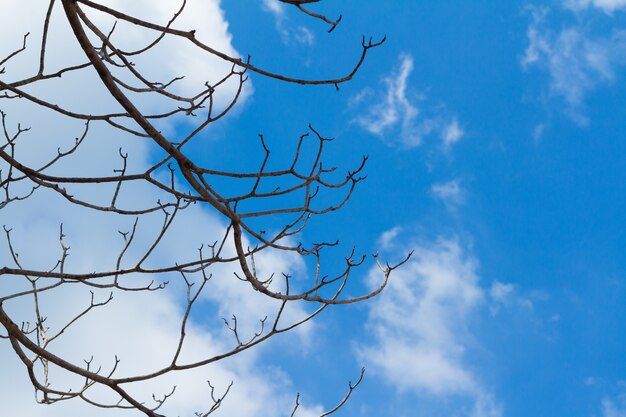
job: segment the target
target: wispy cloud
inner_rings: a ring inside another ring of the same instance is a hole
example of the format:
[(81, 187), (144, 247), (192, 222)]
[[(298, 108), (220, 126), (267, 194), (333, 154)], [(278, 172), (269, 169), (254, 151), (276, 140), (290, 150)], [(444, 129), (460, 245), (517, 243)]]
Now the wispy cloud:
[(291, 24), (287, 15), (286, 14), (285, 5), (275, 0), (263, 0), (262, 6), (263, 10), (272, 14), (274, 18), (276, 29), (280, 35), (283, 43), (287, 44), (296, 43), (308, 45), (312, 45), (315, 41), (315, 36), (309, 29), (303, 26), (295, 25)]
[[(586, 97), (600, 86), (614, 82), (616, 68), (624, 63), (623, 55), (626, 50), (626, 30), (614, 30), (608, 35), (591, 35), (583, 18), (573, 25), (565, 26), (557, 30), (551, 28), (547, 21), (549, 10), (544, 8), (529, 8), (532, 19), (527, 31), (528, 45), (521, 59), (523, 69), (538, 68), (548, 73), (549, 79), (548, 95), (561, 99), (566, 103), (568, 115), (577, 123), (583, 125), (589, 122), (584, 113), (584, 104)], [(617, 2), (603, 2), (597, 1), (598, 5), (611, 3), (617, 8)]]
[(383, 232), (378, 240), (379, 247), (382, 249), (387, 249), (393, 246), (395, 241), (402, 231), (402, 227), (398, 226), (387, 231)]
[(441, 132), (441, 138), (443, 143), (446, 148), (448, 148), (455, 144), (463, 137), (464, 133), (456, 117), (453, 117), (448, 124), (444, 126)]
[[(478, 284), (477, 261), (466, 254), (457, 240), (441, 239), (433, 243), (420, 246), (415, 250), (412, 260), (401, 269), (397, 270), (386, 291), (372, 304), (367, 325), (374, 335), (373, 343), (358, 348), (359, 357), (387, 382), (402, 391), (413, 391), (416, 395), (457, 396), (468, 398), (473, 402), (474, 416), (501, 416), (501, 409), (488, 390), (484, 388), (465, 358), (466, 343), (470, 338), (469, 322), (484, 300), (484, 292)], [(376, 275), (372, 274), (372, 285), (375, 285)]]
[(510, 283), (506, 283), (498, 281), (493, 282), (489, 291), (489, 295), (491, 300), (490, 312), (493, 316), (497, 315), (501, 308), (515, 307), (532, 310), (534, 306), (530, 298), (528, 298), (521, 294), (517, 285)]
[(415, 132), (411, 132), (416, 118), (419, 114), (419, 110), (411, 101), (407, 96), (407, 91), (408, 79), (414, 68), (413, 58), (405, 54), (401, 59), (400, 66), (389, 76), (384, 79), (384, 83), (386, 87), (384, 94), (384, 101), (371, 108), (368, 114), (358, 119), (359, 124), (368, 131), (377, 135), (381, 135), (393, 126), (397, 124), (401, 124), (403, 133), (409, 136)]
[(413, 56), (404, 53), (400, 58), (399, 65), (387, 76), (382, 81), (384, 88), (379, 91), (367, 89), (354, 97), (351, 104), (354, 108), (359, 104), (370, 101), (377, 103), (362, 111), (361, 115), (355, 118), (356, 123), (366, 131), (381, 137), (391, 145), (399, 145), (405, 147), (412, 147), (419, 146), (427, 136), (434, 135), (439, 136), (443, 146), (448, 148), (461, 139), (464, 133), (457, 119), (446, 115), (444, 111), (438, 111), (431, 115), (422, 115), (423, 111), (418, 107), (418, 103), (425, 100), (425, 96), (413, 93), (409, 85), (409, 79), (414, 69)]
[(622, 394), (616, 398), (611, 398), (607, 397), (602, 400), (602, 417), (626, 417), (626, 394)]
[(593, 7), (600, 9), (606, 13), (612, 13), (617, 10), (626, 9), (626, 0), (565, 0), (564, 3), (565, 6), (575, 10), (578, 10), (586, 8)]
[(462, 187), (460, 179), (456, 179), (446, 182), (433, 184), (431, 188), (431, 192), (434, 197), (442, 201), (448, 211), (454, 213), (459, 207), (465, 203), (467, 193), (465, 189)]

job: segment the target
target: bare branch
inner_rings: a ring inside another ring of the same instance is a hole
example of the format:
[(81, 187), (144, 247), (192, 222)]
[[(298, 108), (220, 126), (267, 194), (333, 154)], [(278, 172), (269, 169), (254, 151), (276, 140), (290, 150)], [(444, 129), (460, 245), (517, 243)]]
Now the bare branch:
[[(309, 322), (330, 306), (360, 302), (376, 296), (386, 287), (392, 271), (408, 261), (410, 254), (394, 266), (373, 257), (381, 272), (379, 286), (364, 294), (354, 296), (351, 281), (366, 258), (354, 249), (341, 261), (325, 266), (326, 253), (339, 245), (335, 240), (302, 243), (304, 232), (317, 218), (343, 208), (364, 178), (367, 156), (346, 172), (326, 162), (326, 153), (333, 140), (311, 126), (290, 145), (260, 133), (258, 146), (241, 152), (256, 152), (256, 165), (245, 169), (221, 168), (214, 158), (209, 162), (189, 145), (203, 140), (210, 126), (230, 114), (243, 95), (248, 76), (262, 76), (287, 83), (336, 86), (349, 81), (357, 74), (370, 50), (385, 42), (363, 37), (352, 66), (337, 76), (317, 79), (290, 75), (253, 63), (250, 55), (241, 57), (226, 53), (197, 38), (195, 28), (175, 28), (186, 8), (185, 0), (160, 22), (149, 21), (93, 0), (48, 0), (41, 24), (42, 32), (32, 70), (11, 80), (0, 79), (0, 99), (11, 100), (25, 107), (42, 109), (58, 118), (78, 124), (78, 132), (33, 159), (29, 137), (49, 143), (56, 139), (18, 124), (13, 126), (1, 110), (0, 152), (0, 210), (25, 204), (31, 198), (54, 198), (56, 202), (127, 224), (112, 234), (122, 236), (120, 243), (100, 242), (110, 257), (97, 267), (89, 259), (77, 259), (63, 223), (46, 251), (56, 255), (42, 267), (31, 243), (12, 230), (10, 215), (3, 217), (7, 265), (0, 265), (0, 277), (17, 285), (0, 293), (0, 343), (8, 343), (34, 387), (36, 401), (45, 404), (74, 400), (105, 409), (134, 410), (148, 417), (163, 417), (158, 411), (178, 390), (170, 385), (144, 399), (133, 386), (165, 375), (199, 368), (231, 358)], [(117, 354), (108, 365), (98, 365), (92, 357), (75, 363), (52, 348), (79, 323), (87, 322), (95, 310), (111, 308), (118, 293), (181, 290), (176, 340), (164, 363), (155, 363), (144, 373), (119, 375)], [(226, 270), (233, 282), (272, 301), (275, 310), (254, 317), (255, 329), (244, 329), (242, 315), (236, 310), (223, 321), (230, 341), (219, 351), (188, 361), (185, 354), (200, 305), (213, 284), (213, 274)], [(201, 82), (188, 93), (176, 89), (190, 72), (154, 79), (141, 58), (157, 54), (161, 60), (174, 59), (158, 49), (171, 43), (191, 48), (226, 65), (223, 72), (209, 82)], [(216, 217), (214, 235), (195, 253), (160, 257), (191, 204)], [(91, 112), (68, 105), (63, 96), (45, 96), (38, 87), (50, 82), (59, 83), (64, 93), (73, 94), (66, 76), (90, 73), (98, 76), (90, 87), (114, 100), (113, 110)], [(98, 146), (107, 147), (110, 132), (123, 141), (107, 151), (118, 151), (103, 175), (89, 175), (84, 169), (71, 176), (67, 171), (90, 161), (81, 154), (87, 142), (98, 139)], [(58, 24), (67, 25), (84, 58), (52, 69), (48, 57)], [(288, 270), (264, 272), (259, 266), (263, 255), (274, 251), (299, 257), (312, 268), (306, 277), (295, 279)], [(85, 299), (67, 301), (67, 309), (74, 314), (58, 322), (44, 300), (65, 288), (85, 289)], [(320, 0), (279, 0), (313, 19), (326, 23), (331, 33), (341, 21), (314, 10)], [(234, 383), (218, 390), (207, 380), (209, 389), (205, 410), (196, 412), (196, 417), (207, 417), (220, 408)], [(0, 60), (0, 76), (4, 75), (12, 59), (30, 47), (27, 33), (17, 48)], [(132, 49), (123, 45), (129, 28), (148, 34), (145, 41)], [(363, 379), (364, 370), (335, 407), (320, 416), (331, 415), (343, 407)], [(57, 370), (78, 378), (78, 383), (69, 388), (56, 380)], [(30, 302), (26, 320), (13, 313), (12, 303)], [(303, 316), (292, 318), (288, 304), (298, 302), (308, 305)], [(146, 189), (154, 199), (142, 202), (128, 196), (139, 189)], [(145, 111), (145, 100), (159, 99), (160, 111)], [(102, 27), (92, 13), (114, 18), (115, 23)], [(146, 147), (146, 155), (132, 155), (133, 141)], [(293, 146), (288, 158), (275, 147)], [(62, 9), (66, 19), (59, 23), (52, 17)], [(295, 416), (302, 398), (298, 395), (290, 415)], [(105, 401), (97, 394), (103, 390), (113, 395)], [(226, 90), (232, 93), (227, 99), (216, 92)], [(89, 239), (107, 239), (94, 234)], [(135, 217), (130, 224), (125, 216)]]

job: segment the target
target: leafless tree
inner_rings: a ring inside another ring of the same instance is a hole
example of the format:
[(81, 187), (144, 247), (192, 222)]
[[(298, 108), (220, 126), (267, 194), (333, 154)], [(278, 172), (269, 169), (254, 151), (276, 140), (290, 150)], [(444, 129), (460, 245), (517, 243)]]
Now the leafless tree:
[[(342, 208), (361, 179), (366, 160), (338, 180), (335, 168), (326, 167), (322, 161), (324, 150), (330, 140), (312, 126), (298, 139), (292, 159), (283, 161), (280, 169), (269, 169), (272, 153), (260, 135), (260, 168), (245, 172), (220, 170), (200, 165), (185, 147), (210, 125), (224, 117), (238, 103), (249, 73), (286, 83), (339, 86), (355, 76), (370, 50), (384, 42), (363, 39), (356, 63), (345, 75), (331, 79), (301, 79), (259, 67), (250, 59), (230, 55), (197, 38), (195, 28), (177, 28), (177, 19), (185, 12), (185, 0), (167, 23), (145, 20), (92, 0), (49, 0), (41, 37), (37, 42), (39, 60), (30, 75), (17, 79), (4, 68), (33, 45), (27, 33), (12, 53), (0, 58), (0, 100), (19, 101), (85, 124), (83, 131), (70, 148), (60, 149), (41, 165), (33, 166), (19, 156), (28, 152), (20, 146), (29, 129), (11, 121), (10, 115), (1, 112), (4, 143), (0, 144), (0, 209), (15, 205), (44, 190), (86, 210), (132, 219), (130, 231), (120, 233), (123, 241), (111, 270), (77, 271), (69, 267), (69, 250), (62, 224), (59, 232), (60, 254), (55, 264), (46, 269), (29, 266), (18, 253), (11, 227), (11, 218), (2, 217), (10, 264), (0, 265), (0, 280), (20, 280), (28, 287), (0, 295), (0, 340), (11, 345), (16, 360), (21, 361), (36, 391), (36, 400), (44, 405), (79, 398), (96, 407), (134, 409), (150, 417), (160, 416), (158, 410), (171, 394), (152, 399), (138, 398), (127, 387), (168, 374), (206, 366), (263, 343), (277, 334), (292, 330), (315, 317), (328, 306), (353, 303), (369, 299), (382, 291), (396, 266), (377, 262), (381, 271), (380, 287), (368, 293), (350, 298), (343, 295), (352, 271), (366, 259), (351, 252), (335, 273), (327, 274), (321, 264), (322, 254), (336, 244), (330, 241), (306, 245), (297, 241), (312, 217)], [(187, 295), (177, 347), (166, 364), (154, 364), (154, 371), (139, 375), (117, 376), (117, 360), (108, 370), (92, 368), (91, 361), (75, 364), (49, 349), (55, 340), (94, 309), (106, 307), (118, 291), (160, 291), (168, 285), (163, 277), (176, 273)], [(189, 318), (200, 295), (210, 287), (211, 267), (234, 264), (238, 272), (232, 278), (248, 282), (250, 289), (278, 301), (278, 310), (271, 320), (261, 317), (259, 330), (251, 335), (240, 334), (236, 317), (225, 321), (235, 340), (233, 349), (188, 363), (181, 360)], [(64, 171), (95, 125), (123, 133), (129, 140), (149, 143), (164, 156), (144, 172), (130, 172), (127, 162), (128, 156), (121, 148), (111, 176), (62, 176)], [(174, 88), (185, 74), (170, 80), (151, 80), (145, 68), (134, 62), (157, 49), (165, 40), (193, 46), (208, 56), (233, 64), (220, 80), (199, 86), (196, 95), (180, 95)], [(209, 245), (201, 247), (196, 258), (175, 264), (154, 266), (152, 256), (183, 211), (191, 205), (204, 205), (226, 221), (226, 231)], [(93, 70), (119, 110), (97, 114), (82, 112), (38, 94), (35, 84)], [(295, 291), (286, 272), (279, 278), (258, 276), (254, 259), (267, 250), (291, 252), (304, 258), (313, 269), (306, 288)], [(86, 286), (94, 292), (86, 307), (61, 326), (48, 327), (40, 299), (66, 286)], [(48, 70), (47, 49), (52, 12), (61, 9), (83, 55), (83, 62)], [(129, 250), (136, 242), (137, 224), (143, 216), (161, 213), (163, 222), (155, 237), (136, 259), (127, 259)], [(120, 195), (124, 188), (139, 183), (146, 184), (166, 198), (144, 202), (144, 207), (126, 207)], [(151, 33), (154, 40), (135, 50), (123, 49), (122, 24)], [(308, 8), (319, 0), (278, 0), (335, 29), (340, 19), (333, 20)], [(82, 385), (69, 388), (56, 386), (48, 375), (53, 366), (82, 378)], [(291, 322), (284, 318), (285, 305), (301, 301), (315, 307), (309, 315)], [(30, 299), (34, 319), (23, 323), (10, 315), (10, 303)], [(158, 126), (166, 120), (184, 120), (194, 127), (185, 132), (163, 133)], [(228, 105), (216, 105), (216, 91), (234, 80), (238, 86)], [(167, 101), (169, 108), (162, 111), (142, 111), (141, 100), (145, 95)], [(210, 384), (208, 409), (195, 414), (205, 417), (218, 409), (229, 389), (219, 396)], [(78, 191), (88, 187), (111, 191), (107, 203)], [(116, 401), (104, 402), (91, 394), (95, 387), (106, 388), (116, 396)], [(346, 402), (363, 377), (363, 373), (336, 406), (322, 415), (332, 414)], [(91, 17), (98, 15), (115, 19), (116, 25), (104, 28)], [(318, 195), (338, 195), (334, 204), (320, 207)], [(269, 220), (283, 224), (272, 232), (267, 225)], [(139, 276), (150, 276), (150, 284), (139, 284)], [(102, 289), (111, 295), (99, 299)], [(219, 187), (226, 181), (236, 186)], [(291, 415), (297, 412), (299, 399)]]

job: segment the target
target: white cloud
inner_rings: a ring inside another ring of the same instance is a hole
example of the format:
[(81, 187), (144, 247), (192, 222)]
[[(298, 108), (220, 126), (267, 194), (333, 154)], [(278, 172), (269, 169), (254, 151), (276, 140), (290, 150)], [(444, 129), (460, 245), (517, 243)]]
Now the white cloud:
[(455, 179), (444, 183), (437, 183), (432, 185), (431, 192), (433, 196), (441, 200), (449, 211), (455, 213), (459, 206), (465, 204), (466, 194), (467, 194), (466, 190), (462, 187), (460, 179)]
[[(205, 82), (215, 83), (230, 71), (231, 64), (200, 50), (189, 42), (167, 37), (156, 47), (144, 56), (134, 56), (133, 61), (138, 69), (152, 81), (166, 82), (177, 76), (186, 76), (171, 86), (174, 93), (194, 94), (203, 89)], [(39, 54), (38, 43), (46, 7), (24, 11), (18, 0), (9, 0), (2, 6), (13, 10), (11, 14), (3, 13), (0, 17), (0, 33), (5, 41), (0, 46), (0, 55), (4, 56), (19, 44), (24, 33), (30, 32), (27, 49), (6, 65), (5, 81), (9, 81), (22, 74), (29, 74), (36, 69)], [(232, 46), (232, 38), (218, 1), (194, 1), (187, 2), (186, 10), (175, 23), (176, 28), (189, 30), (196, 29), (196, 38), (207, 41), (218, 50), (236, 57), (241, 56)], [(92, 89), (77, 89), (66, 95), (69, 79), (74, 83), (96, 83), (94, 74), (77, 74), (65, 74), (61, 80), (52, 80), (29, 87), (28, 91), (35, 92), (44, 97), (49, 97), (59, 105), (68, 105), (75, 110), (99, 112), (120, 108), (113, 100)], [(72, 36), (61, 6), (54, 9), (48, 43), (47, 64), (48, 69), (60, 68), (69, 63), (75, 64), (84, 62), (83, 53)], [(180, 5), (166, 2), (151, 2), (147, 0), (128, 2), (117, 0), (108, 3), (125, 12), (165, 24)], [(156, 33), (118, 20), (112, 39), (121, 49), (131, 50), (144, 46), (155, 39)], [(158, 95), (137, 94), (136, 98), (142, 109), (151, 111), (162, 110), (167, 101), (158, 99)], [(216, 104), (223, 105), (231, 98), (238, 87), (238, 82), (233, 79), (220, 87), (216, 95)], [(101, 27), (109, 30), (115, 23), (113, 19), (85, 7), (85, 12)], [(118, 71), (117, 75), (128, 81), (127, 75)], [(244, 89), (249, 94), (251, 85)]]
[(456, 118), (444, 115), (439, 112), (431, 116), (422, 115), (422, 110), (418, 107), (417, 102), (423, 101), (425, 97), (412, 95), (409, 85), (409, 78), (414, 69), (414, 61), (412, 55), (404, 54), (400, 56), (400, 64), (392, 73), (383, 79), (384, 91), (376, 92), (368, 89), (361, 92), (352, 99), (351, 103), (352, 107), (367, 101), (376, 102), (355, 119), (356, 123), (365, 130), (383, 138), (391, 145), (399, 145), (403, 147), (415, 147), (421, 145), (425, 137), (435, 134), (439, 136), (444, 147), (448, 148), (457, 142), (464, 135)]
[[(180, 276), (170, 275), (170, 290), (152, 293), (116, 293), (113, 304), (95, 312), (79, 323), (53, 346), (53, 351), (81, 364), (93, 354), (95, 363), (110, 367), (115, 353), (121, 358), (120, 370), (122, 374), (155, 368), (167, 363), (178, 335), (182, 309)], [(3, 208), (0, 223), (12, 227), (15, 246), (25, 264), (39, 269), (53, 265), (59, 254), (58, 227), (62, 221), (70, 248), (67, 271), (88, 271), (112, 267), (122, 242), (117, 230), (128, 230), (134, 219), (103, 215), (72, 206), (54, 194), (41, 190), (30, 199)], [(205, 380), (210, 379), (220, 393), (232, 380), (236, 384), (223, 406), (223, 415), (265, 416), (283, 414), (293, 406), (295, 391), (281, 370), (263, 366), (258, 349), (224, 363), (169, 376), (133, 389), (143, 400), (150, 401), (153, 392), (158, 396), (177, 384), (178, 388), (166, 407), (173, 415), (191, 415), (206, 408), (209, 390)], [(201, 300), (202, 308), (192, 316), (184, 355), (187, 359), (208, 356), (232, 347), (234, 342), (219, 317), (237, 314), (242, 332), (248, 336), (265, 314), (272, 316), (278, 307), (233, 277), (231, 267), (217, 269), (209, 285), (214, 291)], [(17, 153), (29, 163), (36, 164), (56, 154), (59, 144), (64, 150), (82, 130), (80, 124), (16, 100), (1, 100), (0, 106), (8, 115), (9, 126), (20, 124), (33, 127), (17, 144)], [(129, 154), (129, 171), (142, 172), (150, 166), (155, 151), (147, 141), (127, 137), (95, 123), (88, 138), (64, 169), (63, 174), (109, 174), (121, 164), (116, 155), (120, 146)], [(3, 359), (0, 375), (0, 401), (3, 411), (9, 415), (47, 416), (90, 415), (114, 416), (127, 414), (95, 409), (79, 401), (71, 401), (51, 407), (36, 406), (25, 370), (6, 341), (0, 339), (0, 355)], [(188, 72), (193, 75), (180, 82), (179, 91), (189, 92), (228, 73), (231, 66), (201, 54), (197, 55), (185, 46), (164, 42), (158, 54), (138, 63), (153, 77), (162, 81)], [(193, 206), (182, 213), (172, 232), (157, 249), (149, 263), (168, 264), (195, 259), (200, 243), (212, 243), (225, 229), (224, 222), (198, 207)], [(12, 79), (36, 71), (38, 39), (46, 3), (36, 10), (20, 7), (18, 1), (11, 0), (2, 7), (13, 10), (11, 14), (0, 14), (0, 56), (14, 48), (11, 39), (20, 44), (23, 32), (30, 31), (31, 47), (8, 65), (3, 79)], [(35, 90), (61, 104), (86, 112), (116, 108), (94, 77), (64, 77)], [(223, 51), (237, 55), (219, 1), (191, 0), (177, 27), (197, 29), (197, 36)], [(42, 299), (48, 326), (55, 328), (88, 302), (89, 293), (78, 287), (66, 286)], [(51, 26), (49, 67), (54, 68), (65, 62), (82, 62), (81, 56), (57, 7)], [(159, 230), (163, 218), (157, 214), (140, 218), (137, 236), (127, 255), (127, 259), (137, 259)], [(300, 272), (303, 264), (290, 256), (269, 252), (257, 258), (259, 273)], [(147, 11), (149, 19), (166, 23), (173, 11), (172, 5), (144, 1), (115, 3), (128, 11)], [(120, 201), (131, 206), (154, 203), (162, 194), (145, 185), (123, 188)], [(129, 36), (114, 40), (130, 47), (154, 38), (119, 23), (118, 34), (128, 30)], [(5, 306), (19, 320), (33, 320), (32, 306), (28, 303), (6, 301)], [(75, 194), (103, 200), (111, 197), (111, 188), (75, 188)], [(63, 386), (77, 382), (75, 378), (54, 369), (54, 382)], [(1, 279), (0, 294), (7, 294), (22, 284), (18, 280)], [(224, 85), (217, 104), (223, 106), (234, 92), (234, 85)], [(3, 239), (0, 243), (0, 265), (11, 265), (6, 243)], [(140, 100), (143, 109), (162, 109), (162, 102), (149, 98)], [(300, 318), (304, 313), (303, 306), (294, 305), (285, 318)], [(320, 409), (315, 406), (302, 409), (305, 415)], [(299, 342), (305, 341), (307, 329), (303, 328)], [(146, 278), (129, 277), (129, 284)], [(204, 316), (205, 309), (218, 311)]]
[(278, 31), (284, 44), (290, 44), (294, 42), (306, 45), (312, 45), (315, 41), (315, 36), (309, 29), (303, 26), (295, 25), (295, 26), (291, 24), (286, 13), (286, 5), (277, 1), (279, 0), (263, 0), (262, 6), (263, 10), (272, 14), (274, 18), (276, 30)]
[[(440, 239), (434, 243), (418, 246), (411, 260), (401, 268), (396, 270), (386, 290), (371, 305), (367, 326), (373, 334), (374, 339), (371, 344), (360, 346), (357, 350), (360, 358), (378, 375), (401, 391), (412, 391), (418, 395), (457, 396), (469, 398), (474, 403), (474, 416), (501, 416), (500, 408), (480, 381), (466, 359), (467, 342), (472, 338), (469, 326), (471, 319), (483, 303), (484, 293), (478, 284), (477, 261), (466, 254), (457, 240)], [(371, 284), (375, 285), (379, 277), (372, 273)]]
[[(116, 292), (112, 305), (95, 311), (75, 326), (54, 344), (53, 351), (79, 364), (93, 355), (95, 365), (110, 366), (115, 353), (121, 360), (118, 376), (148, 371), (167, 364), (177, 341), (182, 310), (181, 297), (184, 292), (179, 277), (170, 274), (170, 290), (153, 293), (130, 293)], [(133, 387), (132, 391), (148, 402), (154, 392), (157, 396), (166, 392), (174, 385), (179, 386), (166, 408), (173, 415), (190, 415), (207, 407), (208, 387), (205, 380), (210, 379), (220, 393), (233, 380), (235, 384), (223, 406), (225, 415), (264, 416), (270, 409), (273, 414), (279, 414), (292, 406), (296, 389), (291, 386), (289, 378), (276, 369), (263, 365), (261, 353), (267, 351), (256, 349), (238, 356), (235, 360), (168, 376)], [(120, 242), (115, 236), (117, 228), (123, 229), (127, 222), (90, 215), (52, 200), (37, 195), (28, 205), (9, 206), (3, 210), (3, 221), (13, 226), (14, 241), (24, 263), (41, 264), (42, 253), (47, 254), (50, 265), (58, 253), (55, 241), (59, 221), (65, 221), (66, 242), (71, 248), (67, 266), (71, 270), (92, 270), (110, 266)], [(237, 314), (242, 337), (249, 337), (259, 326), (258, 319), (275, 314), (278, 305), (268, 301), (234, 278), (230, 270), (216, 270), (208, 288), (210, 292), (192, 316), (183, 356), (184, 361), (210, 356), (234, 347), (234, 339), (221, 322), (221, 318)], [(3, 372), (0, 376), (0, 396), (4, 410), (12, 415), (46, 416), (89, 415), (117, 416), (125, 413), (95, 410), (77, 400), (51, 407), (35, 406), (26, 372), (7, 343), (0, 344), (0, 356), (4, 358)], [(186, 230), (184, 240), (175, 238), (165, 242), (155, 255), (155, 263), (169, 264), (177, 260), (189, 260), (188, 246), (196, 247), (209, 236), (219, 235), (223, 228), (220, 223), (200, 210), (186, 213), (178, 227)], [(53, 331), (89, 301), (87, 289), (69, 286), (58, 292), (42, 297), (44, 315), (48, 316), (46, 323)], [(135, 247), (131, 247), (129, 258), (134, 260), (158, 226), (159, 218), (141, 220)], [(32, 320), (32, 307), (29, 300), (23, 303), (5, 303), (17, 322)], [(61, 386), (77, 382), (75, 378), (58, 371), (52, 373), (54, 385)], [(280, 270), (293, 270), (299, 266), (286, 260), (262, 267)], [(10, 293), (19, 284), (2, 279), (0, 293)], [(138, 285), (151, 277), (129, 277), (125, 283)], [(2, 241), (0, 262), (8, 265), (6, 244)], [(297, 307), (286, 315), (292, 319), (303, 314)], [(205, 315), (207, 300), (218, 313)], [(105, 292), (98, 292), (97, 301), (106, 298)], [(147, 194), (137, 193), (137, 198), (145, 198)], [(197, 233), (188, 231), (190, 223)], [(296, 343), (307, 341), (301, 337)]]
[(583, 111), (585, 98), (600, 86), (610, 84), (615, 80), (615, 68), (624, 63), (623, 54), (626, 49), (626, 31), (616, 30), (605, 36), (590, 36), (585, 21), (556, 30), (550, 28), (546, 22), (546, 18), (549, 12), (547, 8), (531, 8), (532, 21), (527, 30), (528, 45), (521, 59), (521, 66), (526, 69), (537, 67), (547, 72), (549, 77), (549, 95), (566, 101), (568, 115), (577, 123), (584, 125), (589, 122)]
[[(71, 329), (53, 349), (79, 364), (93, 356), (93, 364), (108, 369), (113, 363), (115, 354), (121, 359), (118, 376), (150, 371), (168, 363), (175, 348), (181, 315), (180, 306), (175, 303), (170, 294), (161, 292), (148, 294), (116, 294), (113, 304), (94, 313)], [(227, 364), (218, 364), (187, 372), (171, 374), (148, 383), (134, 385), (130, 390), (149, 404), (153, 393), (158, 397), (177, 385), (176, 394), (170, 398), (162, 411), (165, 415), (188, 415), (210, 408), (208, 380), (215, 386), (217, 394), (223, 392), (232, 381), (234, 385), (222, 406), (221, 415), (248, 415), (252, 416), (279, 415), (292, 407), (296, 389), (290, 385), (289, 378), (277, 369), (262, 365), (257, 351), (250, 351)], [(79, 401), (64, 402), (53, 406), (39, 406), (34, 403), (32, 389), (26, 373), (7, 343), (1, 343), (0, 350), (3, 360), (3, 375), (0, 380), (3, 411), (11, 415), (46, 416), (52, 417), (74, 415), (107, 416), (111, 417), (127, 415), (127, 412), (96, 409)], [(208, 330), (207, 325), (197, 321), (188, 328), (189, 335), (183, 356), (186, 360), (213, 355), (228, 350), (234, 341)], [(53, 327), (58, 323), (59, 314), (80, 308), (87, 302), (88, 296), (84, 291), (70, 290), (57, 297), (46, 298), (46, 306), (51, 313), (48, 320)], [(50, 374), (53, 385), (80, 387), (81, 382), (52, 367)], [(95, 389), (91, 398), (111, 398), (106, 391)], [(72, 300), (73, 308), (67, 306), (68, 300)]]

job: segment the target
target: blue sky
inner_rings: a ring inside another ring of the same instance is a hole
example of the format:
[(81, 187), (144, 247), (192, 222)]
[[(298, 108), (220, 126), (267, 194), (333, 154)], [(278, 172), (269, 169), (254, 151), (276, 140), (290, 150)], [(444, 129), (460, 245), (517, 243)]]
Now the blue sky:
[[(247, 170), (259, 164), (258, 134), (262, 132), (276, 162), (288, 157), (310, 122), (323, 135), (336, 138), (327, 149), (326, 159), (341, 172), (356, 167), (367, 154), (366, 178), (345, 208), (313, 221), (301, 238), (307, 242), (339, 239), (341, 243), (325, 262), (330, 271), (351, 248), (395, 262), (414, 250), (412, 260), (396, 272), (383, 295), (362, 304), (330, 308), (314, 325), (213, 370), (216, 381), (234, 380), (240, 387), (222, 415), (288, 415), (296, 392), (301, 392), (304, 417), (333, 406), (365, 365), (367, 377), (339, 415), (354, 417), (388, 416), (427, 417), (626, 417), (626, 82), (626, 0), (471, 1), (393, 1), (325, 0), (309, 7), (330, 17), (344, 15), (340, 25), (329, 35), (326, 26), (275, 0), (210, 2), (209, 39), (267, 69), (307, 78), (334, 77), (347, 72), (359, 56), (361, 36), (388, 40), (372, 52), (353, 81), (336, 88), (289, 85), (251, 73), (244, 100), (227, 118), (209, 128), (187, 151), (207, 166)], [(106, 249), (82, 229), (115, 234), (119, 223), (93, 223), (85, 215), (47, 204), (45, 215), (36, 200), (27, 210), (7, 209), (2, 220), (33, 241), (57, 244), (54, 225), (69, 218), (77, 223), (73, 231), (79, 267), (92, 268)], [(238, 314), (253, 318), (270, 307), (220, 280), (194, 316), (194, 352), (223, 346), (221, 329), (206, 316)], [(141, 335), (163, 341), (174, 331), (168, 319), (177, 315), (177, 295), (154, 295), (162, 302), (121, 300), (121, 321), (129, 320), (129, 330), (112, 329), (120, 340), (136, 336), (133, 311), (146, 320)], [(195, 250), (207, 227), (218, 231), (225, 224), (212, 213), (193, 208), (158, 255), (168, 260), (176, 250)], [(32, 398), (25, 375), (21, 383), (0, 376), (0, 401), (15, 414), (61, 416), (80, 408), (31, 409), (11, 398)], [(371, 259), (352, 277), (351, 295), (373, 288), (381, 277)], [(306, 265), (289, 257), (269, 256), (260, 267), (272, 272), (284, 267), (306, 277)], [(118, 152), (114, 136), (111, 144), (88, 145), (84, 160), (96, 166), (103, 151)], [(158, 156), (135, 142), (130, 147), (139, 168)], [(182, 390), (175, 413), (199, 401), (203, 392)], [(183, 70), (214, 74), (212, 65), (191, 61)], [(77, 103), (100, 106), (102, 102), (75, 89)], [(86, 347), (107, 356), (111, 338)], [(99, 333), (107, 331), (108, 316), (95, 317)], [(194, 28), (204, 24), (205, 15), (197, 13), (189, 18)], [(182, 70), (169, 60), (154, 71)], [(20, 35), (5, 21), (3, 38)], [(181, 122), (167, 131), (174, 136), (189, 127)], [(29, 113), (18, 108), (12, 113), (28, 119)], [(311, 307), (297, 306), (295, 316)]]
[[(237, 132), (270, 132), (269, 136), (297, 135), (310, 122), (337, 139), (332, 152), (347, 167), (363, 154), (368, 154), (368, 178), (345, 209), (320, 222), (313, 234), (338, 235), (347, 246), (354, 244), (366, 252), (379, 251), (394, 259), (410, 248), (418, 248), (418, 257), (394, 278), (407, 281), (410, 289), (393, 288), (372, 304), (329, 313), (308, 370), (293, 377), (319, 399), (330, 398), (361, 362), (369, 365), (366, 381), (344, 415), (469, 416), (626, 416), (625, 269), (625, 125), (626, 3), (621, 1), (479, 2), (370, 2), (344, 1), (316, 6), (332, 17), (341, 13), (345, 17), (333, 35), (291, 11), (251, 13), (248, 3), (224, 3), (236, 49), (252, 53), (253, 62), (299, 74), (334, 74), (348, 67), (358, 52), (359, 36), (388, 37), (388, 42), (374, 51), (356, 79), (340, 89), (281, 86), (274, 81), (252, 77), (256, 91), (244, 110), (220, 132), (225, 138)], [(408, 321), (399, 316), (380, 318), (392, 306), (407, 309)], [(446, 270), (453, 276), (449, 289), (436, 289)], [(312, 39), (296, 40), (301, 26), (314, 33)], [(381, 247), (382, 233), (395, 231), (388, 248)], [(413, 301), (397, 301), (403, 291), (413, 292)], [(439, 322), (439, 330), (418, 324), (421, 320)], [(404, 360), (402, 367), (393, 364), (395, 354)], [(432, 317), (412, 316), (421, 310)], [(439, 364), (428, 355), (440, 355)], [(314, 373), (321, 366), (323, 377)]]

